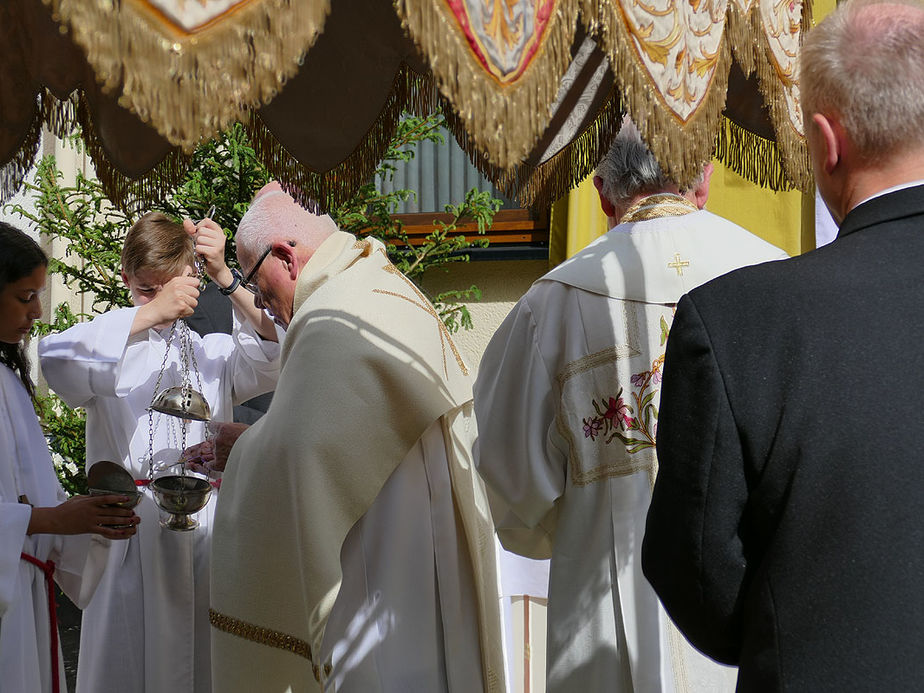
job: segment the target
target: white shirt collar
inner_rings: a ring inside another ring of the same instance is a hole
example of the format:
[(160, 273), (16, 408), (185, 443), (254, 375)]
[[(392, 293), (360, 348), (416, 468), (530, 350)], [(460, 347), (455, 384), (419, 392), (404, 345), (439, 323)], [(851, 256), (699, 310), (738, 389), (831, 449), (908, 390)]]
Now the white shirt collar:
[(880, 191), (866, 198), (856, 205), (853, 209), (875, 198), (901, 190), (913, 187), (924, 185), (924, 179), (912, 181), (899, 184)]

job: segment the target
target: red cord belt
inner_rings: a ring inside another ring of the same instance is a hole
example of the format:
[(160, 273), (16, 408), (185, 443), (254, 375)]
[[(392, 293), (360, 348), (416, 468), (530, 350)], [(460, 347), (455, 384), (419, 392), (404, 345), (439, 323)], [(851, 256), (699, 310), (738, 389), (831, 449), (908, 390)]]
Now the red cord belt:
[(52, 693), (59, 693), (59, 676), (58, 643), (58, 632), (54, 583), (55, 564), (52, 560), (42, 561), (22, 551), (21, 558), (41, 569), (44, 575), (48, 600), (48, 605), (50, 629), (51, 670), (52, 676)]

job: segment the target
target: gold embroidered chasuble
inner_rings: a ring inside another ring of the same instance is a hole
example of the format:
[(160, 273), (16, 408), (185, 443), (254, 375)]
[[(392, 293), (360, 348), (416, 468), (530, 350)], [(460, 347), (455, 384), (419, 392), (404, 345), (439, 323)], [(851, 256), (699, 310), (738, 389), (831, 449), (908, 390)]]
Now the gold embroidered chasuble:
[(328, 617), (341, 583), (340, 551), (347, 533), (372, 504), (387, 479), (433, 421), (442, 420), (455, 509), (461, 519), (476, 587), (484, 690), (503, 690), (503, 669), (492, 522), (481, 481), (472, 464), (470, 448), (462, 434), (475, 424), (471, 415), (471, 384), (467, 367), (430, 302), (390, 263), (380, 242), (338, 232), (325, 241), (299, 274), (294, 304), (295, 313), (284, 340), (282, 373), (270, 410), (236, 442), (229, 460), (217, 509), (212, 561), (213, 681), (217, 691), (270, 690), (269, 681), (292, 686), (292, 691), (309, 690), (309, 680), (325, 681), (332, 663), (318, 661)]
[(672, 196), (644, 200), (625, 221), (532, 285), (500, 326), (485, 351), (475, 388), (475, 407), (479, 426), (478, 467), (491, 490), (498, 535), (506, 548), (534, 558), (551, 558), (547, 620), (547, 690), (551, 693), (599, 690), (730, 692), (734, 687), (734, 675), (696, 652), (673, 627), (640, 569), (640, 547), (657, 463), (655, 445), (664, 349), (676, 301), (692, 287), (742, 265), (785, 257), (785, 253), (735, 225)]

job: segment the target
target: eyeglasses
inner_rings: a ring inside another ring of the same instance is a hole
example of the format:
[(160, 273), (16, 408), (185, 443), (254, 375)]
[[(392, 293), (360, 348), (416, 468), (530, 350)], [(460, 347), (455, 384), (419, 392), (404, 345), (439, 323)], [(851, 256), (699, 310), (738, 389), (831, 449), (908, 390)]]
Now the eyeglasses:
[(272, 250), (272, 246), (269, 246), (261, 255), (247, 276), (242, 279), (241, 286), (246, 290), (256, 296), (260, 296), (260, 289), (251, 282), (260, 266)]
[[(263, 252), (251, 270), (246, 277), (242, 277), (241, 282), (241, 286), (255, 296), (260, 297), (260, 290), (252, 281), (260, 266), (273, 249), (272, 244)], [(293, 249), (297, 245), (296, 241), (290, 240), (285, 242)]]

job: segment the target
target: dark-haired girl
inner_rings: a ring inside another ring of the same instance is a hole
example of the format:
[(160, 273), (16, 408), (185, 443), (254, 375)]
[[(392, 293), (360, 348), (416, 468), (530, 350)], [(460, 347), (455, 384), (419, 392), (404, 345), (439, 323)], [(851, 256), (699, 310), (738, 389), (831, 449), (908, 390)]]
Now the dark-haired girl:
[[(0, 690), (43, 693), (65, 691), (65, 680), (53, 611), (53, 579), (79, 607), (87, 604), (105, 565), (109, 542), (100, 538), (119, 539), (133, 536), (138, 519), (133, 511), (107, 506), (127, 499), (123, 496), (76, 496), (68, 499), (58, 481), (45, 440), (31, 401), (35, 393), (23, 344), (35, 320), (41, 315), (40, 295), (45, 283), (47, 258), (37, 244), (24, 233), (0, 221)], [(109, 528), (109, 524), (129, 525), (121, 529)]]

